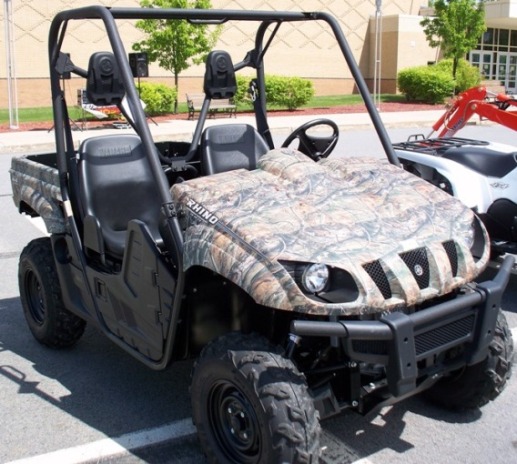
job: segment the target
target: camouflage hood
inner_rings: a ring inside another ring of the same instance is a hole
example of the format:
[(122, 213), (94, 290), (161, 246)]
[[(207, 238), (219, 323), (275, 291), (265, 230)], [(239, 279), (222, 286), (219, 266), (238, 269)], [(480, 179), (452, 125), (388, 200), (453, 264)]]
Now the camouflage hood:
[[(183, 218), (185, 230), (185, 268), (198, 265), (212, 269), (240, 286), (259, 303), (275, 308), (317, 314), (351, 315), (383, 311), (416, 304), (430, 298), (444, 294), (476, 277), (487, 263), (489, 246), (485, 246), (481, 259), (474, 259), (469, 249), (469, 237), (473, 236), (475, 215), (457, 200), (422, 180), (384, 161), (360, 158), (328, 159), (317, 163), (298, 152), (288, 149), (272, 150), (261, 158), (257, 171), (239, 170), (200, 178), (175, 185), (171, 191)], [(353, 296), (327, 298), (323, 295), (306, 295), (295, 281), (290, 263), (323, 263), (352, 279)], [(480, 225), (482, 236), (487, 234)]]

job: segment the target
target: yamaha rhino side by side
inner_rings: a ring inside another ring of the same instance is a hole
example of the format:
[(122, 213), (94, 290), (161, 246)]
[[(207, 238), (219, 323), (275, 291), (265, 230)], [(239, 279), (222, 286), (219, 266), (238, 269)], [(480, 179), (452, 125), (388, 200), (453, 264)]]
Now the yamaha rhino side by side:
[[(94, 6), (60, 12), (51, 23), (49, 46), (56, 152), (13, 158), (11, 172), (14, 201), (21, 212), (44, 219), (49, 236), (31, 241), (21, 253), (19, 268), (20, 297), (29, 328), (40, 343), (57, 348), (72, 346), (80, 339), (87, 323), (96, 327), (113, 342), (152, 369), (161, 370), (182, 359), (195, 358), (191, 383), (192, 414), (201, 444), (210, 463), (315, 463), (320, 455), (320, 420), (350, 410), (364, 415), (425, 390), (427, 397), (449, 408), (476, 408), (497, 397), (510, 377), (513, 343), (500, 304), (514, 260), (507, 258), (493, 280), (475, 283), (490, 257), (489, 240), (484, 226), (472, 211), (446, 193), (401, 168), (338, 21), (324, 12), (133, 9)], [(362, 97), (386, 155), (386, 160), (330, 155), (339, 134), (333, 122), (319, 119), (296, 129), (279, 148), (274, 146), (266, 117), (265, 64), (270, 48), (283, 45), (282, 34), (308, 25), (316, 25), (335, 38), (342, 57), (343, 76), (349, 70)], [(240, 23), (250, 34), (255, 31), (254, 47), (237, 62), (225, 50), (214, 50), (207, 56), (204, 83), (205, 100), (191, 141), (154, 142), (133, 78), (117, 22), (148, 18), (183, 20), (199, 25)], [(116, 135), (94, 135), (75, 148), (60, 76), (67, 71), (85, 78), (88, 98), (94, 105), (118, 105), (133, 129)], [(236, 92), (236, 72), (243, 70), (250, 78), (256, 121), (254, 127), (238, 121), (205, 124), (212, 100), (231, 98)], [(111, 49), (95, 51), (84, 65), (72, 62), (65, 47), (67, 32), (74, 21), (95, 21), (105, 28)], [(332, 133), (311, 130), (318, 125), (332, 126)]]

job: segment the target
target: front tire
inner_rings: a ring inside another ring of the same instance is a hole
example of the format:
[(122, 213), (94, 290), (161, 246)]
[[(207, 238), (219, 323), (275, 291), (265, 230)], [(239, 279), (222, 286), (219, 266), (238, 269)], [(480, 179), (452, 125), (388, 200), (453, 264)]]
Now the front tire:
[(74, 345), (81, 337), (85, 329), (86, 322), (66, 309), (62, 300), (61, 290), (54, 260), (52, 246), (49, 238), (45, 237), (33, 240), (25, 247), (20, 256), (18, 276), (21, 302), (28, 326), (36, 340), (42, 344), (54, 348), (62, 348)]
[(231, 333), (215, 340), (205, 347), (193, 369), (191, 392), (193, 419), (198, 431), (200, 441), (209, 461), (213, 463), (237, 463), (241, 464), (274, 463), (316, 463), (320, 454), (319, 439), (320, 433), (319, 416), (315, 408), (304, 377), (291, 362), (273, 349), (265, 338), (254, 335), (246, 336), (239, 333)]
[(456, 410), (479, 408), (496, 398), (504, 389), (511, 375), (513, 351), (513, 339), (504, 314), (499, 310), (494, 337), (489, 346), (489, 354), (485, 360), (472, 366), (468, 366), (441, 380), (426, 392), (426, 397), (437, 405)]

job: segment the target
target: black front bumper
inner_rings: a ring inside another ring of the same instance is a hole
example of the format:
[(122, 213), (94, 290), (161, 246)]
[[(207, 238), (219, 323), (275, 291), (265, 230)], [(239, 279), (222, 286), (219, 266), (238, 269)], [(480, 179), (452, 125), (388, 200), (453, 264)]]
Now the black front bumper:
[(291, 334), (300, 337), (314, 336), (331, 338), (334, 344), (343, 346), (347, 355), (352, 361), (382, 364), (386, 366), (388, 386), (391, 394), (396, 397), (405, 396), (416, 389), (419, 376), (418, 362), (446, 351), (456, 346), (465, 345), (467, 348), (462, 359), (463, 364), (472, 365), (481, 362), (488, 354), (488, 349), (493, 337), (502, 296), (507, 286), (514, 261), (513, 256), (507, 256), (494, 279), (477, 284), (469, 293), (459, 295), (453, 299), (409, 315), (397, 312), (384, 315), (377, 321), (312, 321), (298, 320), (291, 322)]

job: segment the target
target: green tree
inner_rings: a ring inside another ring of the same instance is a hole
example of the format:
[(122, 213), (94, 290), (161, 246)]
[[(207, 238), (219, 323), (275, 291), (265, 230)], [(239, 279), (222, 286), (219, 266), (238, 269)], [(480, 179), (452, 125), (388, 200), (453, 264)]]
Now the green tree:
[[(205, 60), (208, 53), (214, 46), (220, 32), (220, 28), (206, 25), (195, 25), (183, 20), (164, 20), (149, 19), (137, 21), (135, 26), (147, 34), (147, 38), (132, 45), (133, 50), (147, 53), (149, 62), (158, 62), (159, 66), (173, 73), (176, 96), (178, 92), (179, 74), (193, 64), (200, 64)], [(211, 0), (142, 0), (140, 6), (146, 8), (211, 9)], [(174, 106), (177, 113), (177, 99)]]
[(440, 47), (445, 58), (449, 58), (453, 59), (452, 74), (455, 79), (459, 60), (465, 57), (469, 51), (475, 48), (481, 36), (486, 29), (484, 9), (483, 2), (477, 2), (477, 0), (436, 0), (432, 5), (435, 11), (435, 16), (423, 19), (420, 24), (424, 27), (424, 32), (431, 47)]

